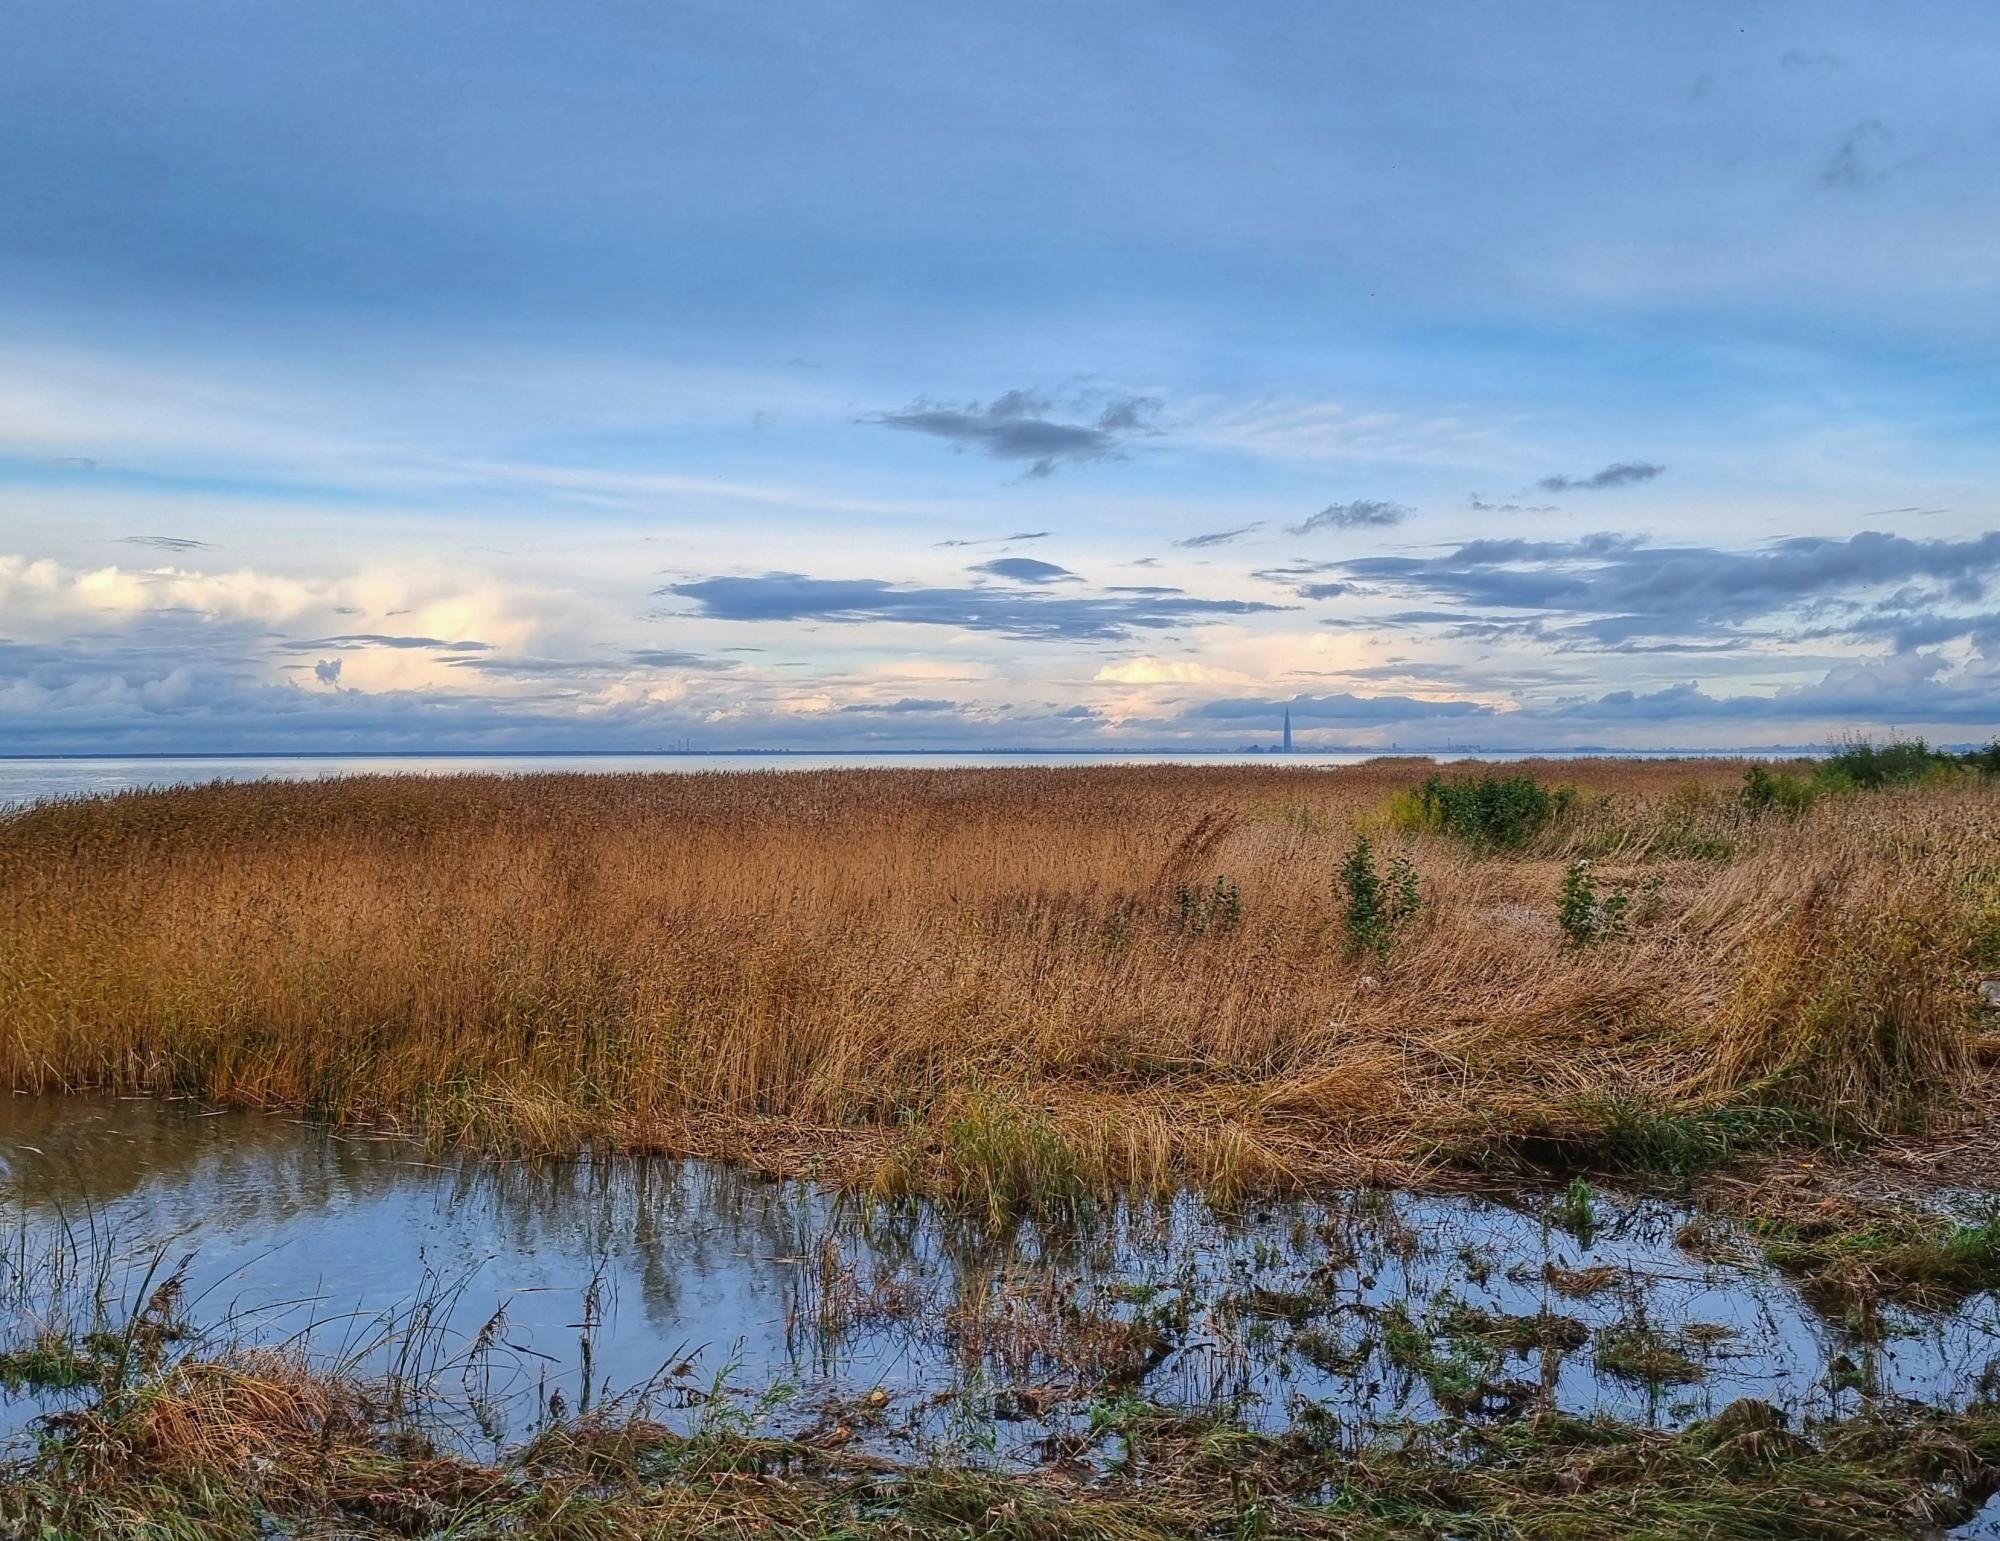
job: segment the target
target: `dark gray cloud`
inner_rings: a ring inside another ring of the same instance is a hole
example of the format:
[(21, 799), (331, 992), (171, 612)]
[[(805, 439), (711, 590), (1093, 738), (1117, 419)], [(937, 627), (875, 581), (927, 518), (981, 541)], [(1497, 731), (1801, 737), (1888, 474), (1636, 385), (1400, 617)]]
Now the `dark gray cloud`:
[(1025, 557), (1003, 557), (978, 564), (967, 570), (1013, 581), (1036, 584), (1080, 581), (1077, 575), (1059, 565)]
[(2000, 531), (1964, 540), (1917, 540), (1881, 532), (1864, 532), (1845, 539), (1811, 536), (1788, 538), (1751, 553), (1700, 547), (1655, 547), (1636, 537), (1604, 533), (1565, 543), (1509, 539), (1472, 541), (1439, 556), (1358, 558), (1331, 565), (1344, 577), (1395, 592), (1480, 609), (1533, 610), (1597, 618), (1590, 623), (1603, 641), (1644, 635), (1682, 635), (1776, 615), (1789, 609), (1914, 580), (1928, 580), (1940, 602), (1974, 602), (2000, 564)]
[(1203, 549), (1231, 543), (1262, 528), (1264, 521), (1257, 521), (1245, 525), (1224, 530), (1199, 534), (1173, 542), (1176, 547), (1186, 549)]
[(172, 553), (182, 553), (200, 550), (213, 549), (210, 543), (196, 539), (164, 535), (141, 535), (116, 538), (116, 543), (148, 547)]
[(1043, 479), (1062, 466), (1119, 459), (1126, 441), (1145, 432), (1160, 403), (1151, 397), (1127, 396), (1112, 399), (1084, 421), (1055, 421), (1055, 402), (1031, 390), (1009, 391), (983, 406), (975, 402), (956, 407), (920, 399), (902, 412), (873, 414), (862, 421), (946, 440), (961, 448), (972, 447), (995, 459), (1027, 463), (1026, 475)]
[(1365, 592), (1356, 585), (1343, 579), (1335, 580), (1324, 579), (1320, 575), (1343, 569), (1346, 564), (1337, 560), (1314, 561), (1297, 560), (1280, 566), (1256, 570), (1250, 575), (1258, 579), (1286, 586), (1300, 598), (1308, 600), (1320, 600)]
[(1332, 503), (1299, 524), (1286, 527), (1293, 535), (1304, 535), (1323, 529), (1341, 529), (1396, 526), (1409, 518), (1415, 512), (1411, 507), (1392, 501), (1363, 499), (1342, 503)]
[(1543, 478), (1535, 484), (1542, 491), (1553, 493), (1615, 489), (1649, 481), (1663, 474), (1665, 466), (1647, 462), (1619, 462), (1610, 464), (1587, 476), (1575, 477), (1557, 474)]
[(707, 618), (744, 621), (890, 622), (957, 627), (1026, 639), (1118, 639), (1140, 630), (1165, 630), (1210, 619), (1276, 611), (1286, 607), (1250, 601), (1197, 599), (1174, 595), (1056, 596), (1032, 589), (907, 587), (879, 579), (819, 579), (786, 571), (752, 576), (721, 576), (667, 586), (655, 592), (692, 601)]
[(331, 686), (337, 685), (342, 669), (342, 660), (337, 658), (318, 660), (313, 667), (314, 676), (321, 683)]
[(424, 636), (361, 633), (283, 642), (283, 650), (305, 652), (328, 648), (351, 650), (366, 648), (415, 649), (430, 649), (454, 652), (481, 652), (491, 650), (492, 644), (475, 640), (448, 640)]

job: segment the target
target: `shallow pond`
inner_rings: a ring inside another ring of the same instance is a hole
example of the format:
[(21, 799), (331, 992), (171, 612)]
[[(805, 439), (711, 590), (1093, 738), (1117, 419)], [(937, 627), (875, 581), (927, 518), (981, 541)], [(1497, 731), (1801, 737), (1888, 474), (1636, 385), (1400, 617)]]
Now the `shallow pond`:
[[(1368, 1190), (1218, 1213), (1194, 1199), (1112, 1208), (1078, 1231), (992, 1236), (923, 1205), (888, 1207), (711, 1163), (635, 1160), (504, 1163), (430, 1154), (402, 1140), (331, 1133), (290, 1119), (134, 1099), (0, 1100), (0, 1350), (124, 1315), (178, 1272), (180, 1313), (201, 1331), (182, 1351), (232, 1343), (282, 1344), (405, 1382), (418, 1414), (474, 1445), (510, 1443), (551, 1413), (623, 1399), (684, 1427), (704, 1420), (1008, 1461), (1058, 1452), (1110, 1404), (1132, 1395), (1355, 1440), (1444, 1410), (1497, 1417), (1540, 1404), (1677, 1425), (1747, 1394), (1811, 1415), (1850, 1410), (1862, 1396), (1966, 1402), (2000, 1356), (2000, 1311), (1989, 1294), (1944, 1315), (1896, 1314), (1879, 1343), (1861, 1343), (1818, 1316), (1738, 1238), (1714, 1232), (1698, 1257), (1676, 1240), (1691, 1213), (1667, 1200), (1593, 1195), (1585, 1235), (1553, 1194), (1415, 1195)], [(20, 1384), (0, 1392), (0, 1435), (17, 1435), (65, 1394)]]

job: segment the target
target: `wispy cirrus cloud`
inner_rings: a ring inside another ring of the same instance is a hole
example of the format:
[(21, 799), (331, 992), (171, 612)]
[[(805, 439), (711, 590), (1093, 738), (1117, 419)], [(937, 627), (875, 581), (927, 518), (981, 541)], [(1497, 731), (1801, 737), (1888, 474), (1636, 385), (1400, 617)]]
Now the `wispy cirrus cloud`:
[(1247, 524), (1217, 531), (1202, 533), (1174, 541), (1173, 546), (1183, 549), (1205, 549), (1233, 543), (1263, 528), (1265, 521), (1255, 521)]
[(279, 645), (286, 651), (306, 651), (378, 648), (413, 650), (421, 649), (463, 653), (484, 652), (491, 649), (492, 644), (477, 639), (449, 640), (430, 636), (371, 633), (349, 633), (316, 638), (287, 641)]
[(166, 535), (137, 535), (117, 537), (117, 543), (151, 548), (173, 553), (184, 553), (212, 549), (211, 543), (196, 539)]

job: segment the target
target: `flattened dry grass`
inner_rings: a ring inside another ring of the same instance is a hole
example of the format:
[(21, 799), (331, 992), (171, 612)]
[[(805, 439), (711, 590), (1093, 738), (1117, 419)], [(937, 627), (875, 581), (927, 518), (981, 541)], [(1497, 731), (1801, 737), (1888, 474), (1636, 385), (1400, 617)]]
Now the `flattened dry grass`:
[[(2000, 933), (2000, 794), (1976, 780), (1824, 799), (1795, 819), (1754, 818), (1737, 795), (1744, 766), (1725, 762), (1576, 762), (1508, 768), (1575, 789), (1561, 816), (1502, 853), (1439, 832), (1397, 833), (1384, 811), (1435, 768), (1424, 761), (1381, 761), (1332, 773), (1286, 766), (489, 776), (210, 786), (40, 806), (0, 819), (0, 1082), (23, 1092), (92, 1088), (171, 1093), (418, 1129), (435, 1138), (527, 1152), (598, 1146), (738, 1156), (1016, 1209), (1127, 1183), (1157, 1190), (1188, 1179), (1221, 1194), (1331, 1177), (1408, 1177), (1444, 1163), (1664, 1150), (1693, 1165), (1772, 1130), (1839, 1129), (1864, 1136), (1920, 1120), (1966, 1081), (1978, 1046), (1972, 984)], [(1335, 876), (1360, 826), (1419, 868), (1424, 904), (1384, 959), (1345, 946)], [(1602, 885), (1648, 883), (1631, 937), (1587, 951), (1566, 946), (1553, 915), (1564, 862), (1579, 854)], [(1220, 876), (1240, 889), (1241, 922), (1196, 930), (1179, 921), (1175, 894)]]

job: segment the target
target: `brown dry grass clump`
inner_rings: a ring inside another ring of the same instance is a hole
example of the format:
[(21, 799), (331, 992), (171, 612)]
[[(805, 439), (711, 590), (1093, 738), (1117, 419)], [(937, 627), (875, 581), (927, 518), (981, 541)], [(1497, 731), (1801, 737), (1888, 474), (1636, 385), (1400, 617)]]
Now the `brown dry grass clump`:
[[(0, 1082), (22, 1092), (94, 1088), (169, 1093), (421, 1129), (435, 1138), (531, 1152), (601, 1146), (735, 1155), (792, 1165), (810, 1157), (883, 1186), (944, 1191), (991, 1210), (1060, 1206), (1116, 1183), (1158, 1188), (1189, 1178), (1222, 1192), (1329, 1176), (1390, 1175), (1547, 1149), (1665, 1160), (1764, 1126), (1747, 1106), (1865, 1134), (1908, 1123), (1963, 1080), (1975, 1052), (1972, 984), (2000, 917), (2000, 796), (1978, 782), (1827, 798), (1796, 818), (1751, 818), (1734, 795), (1744, 767), (1726, 762), (1576, 762), (1507, 768), (1579, 789), (1564, 816), (1517, 850), (1486, 854), (1444, 833), (1397, 834), (1380, 812), (1433, 766), (1381, 760), (1335, 772), (1276, 766), (406, 778), (202, 787), (41, 806), (0, 819)], [(1421, 872), (1424, 906), (1384, 955), (1347, 946), (1336, 877), (1357, 826)], [(1566, 859), (1588, 854), (1598, 882), (1633, 886), (1631, 935), (1587, 948), (1567, 944), (1554, 913)], [(1205, 894), (1219, 875), (1237, 886), (1240, 922), (1191, 925), (1179, 887)]]

